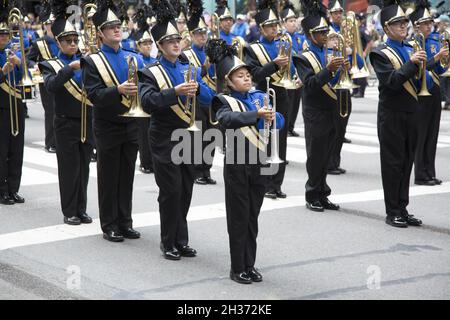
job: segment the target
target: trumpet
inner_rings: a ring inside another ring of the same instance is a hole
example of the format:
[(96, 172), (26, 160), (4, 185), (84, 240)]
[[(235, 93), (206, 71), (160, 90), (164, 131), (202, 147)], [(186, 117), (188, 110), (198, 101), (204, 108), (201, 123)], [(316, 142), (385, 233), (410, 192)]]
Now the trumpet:
[(292, 53), (292, 40), (289, 34), (285, 33), (280, 36), (279, 41), (279, 49), (278, 56), (281, 57), (289, 56), (288, 65), (282, 68), (279, 72), (281, 75), (281, 79), (272, 83), (274, 85), (286, 88), (288, 90), (294, 90), (299, 88), (295, 80), (293, 80), (291, 75)]
[[(130, 102), (130, 106), (129, 111), (121, 115), (122, 117), (141, 118), (147, 118), (151, 116), (143, 110), (139, 97), (136, 93), (135, 95), (131, 96), (127, 96)], [(128, 77), (128, 82), (132, 83), (138, 86), (138, 76), (137, 74), (138, 70), (136, 58), (130, 55), (127, 58), (127, 63), (128, 67), (127, 71)]]
[[(14, 33), (19, 33), (19, 49), (21, 54), (22, 78), (20, 82), (17, 86), (21, 88), (22, 96), (23, 100), (33, 100), (33, 90), (34, 84), (28, 72), (29, 72), (26, 59), (24, 43), (23, 34), (23, 16), (18, 8), (12, 8), (9, 13), (8, 18), (8, 25), (10, 29), (10, 33), (11, 39), (18, 37), (14, 37)], [(17, 29), (13, 29), (15, 25), (18, 25)]]
[[(8, 86), (8, 90), (10, 110), (10, 117), (11, 133), (15, 138), (19, 133), (19, 129), (18, 106), (18, 99), (16, 95), (17, 92), (15, 83), (16, 81), (14, 70), (13, 68), (7, 75), (7, 79), (9, 84)], [(5, 49), (7, 57), (7, 64), (12, 65), (10, 58), (10, 49)], [(12, 72), (12, 77), (11, 75)]]
[[(440, 41), (441, 47), (445, 48), (447, 51), (449, 50), (450, 34), (448, 31), (443, 31), (440, 35), (439, 39)], [(450, 65), (450, 57), (445, 57), (447, 58), (441, 58), (440, 62), (442, 67), (444, 68), (448, 68)]]
[[(196, 96), (191, 97), (187, 96), (184, 108), (186, 111), (189, 110), (191, 111), (191, 114), (189, 126), (187, 129), (189, 131), (200, 131), (200, 130), (197, 126), (195, 121), (196, 113)], [(189, 63), (189, 66), (187, 71), (185, 75), (185, 82), (188, 83), (192, 81), (196, 81), (197, 75), (197, 68), (191, 63)]]
[[(431, 96), (427, 88), (427, 84), (426, 77), (427, 73), (426, 66), (426, 62), (421, 62), (421, 63), (418, 74), (416, 75), (416, 79), (421, 80), (421, 88), (418, 94), (418, 96)], [(413, 45), (414, 51), (415, 52), (419, 51), (425, 48), (426, 42), (425, 36), (421, 33), (419, 32), (415, 38), (414, 39)]]
[[(267, 107), (269, 104), (269, 99), (272, 98), (272, 102), (273, 107), (271, 109), (275, 114), (274, 120), (271, 123), (265, 120), (264, 122), (263, 141), (268, 144), (270, 137), (271, 147), (271, 154), (266, 163), (277, 164), (285, 162), (279, 157), (278, 138), (277, 124), (276, 115), (276, 94), (274, 89), (270, 87), (270, 77), (266, 77), (267, 88), (266, 95), (264, 102)], [(272, 124), (272, 130), (269, 129)]]

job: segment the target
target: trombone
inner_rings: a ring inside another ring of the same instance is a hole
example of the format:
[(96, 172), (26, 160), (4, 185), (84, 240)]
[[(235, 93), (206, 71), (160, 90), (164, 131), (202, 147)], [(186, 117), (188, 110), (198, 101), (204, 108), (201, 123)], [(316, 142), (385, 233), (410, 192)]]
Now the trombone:
[[(7, 57), (7, 63), (9, 66), (13, 66), (12, 70), (8, 71), (7, 78), (9, 84), (8, 86), (8, 90), (10, 110), (10, 115), (11, 133), (15, 138), (19, 133), (19, 124), (18, 107), (16, 85), (16, 79), (14, 71), (14, 67), (10, 61), (10, 57), (11, 49), (5, 49)], [(11, 75), (12, 72), (12, 77)]]
[[(269, 99), (272, 98), (272, 103), (273, 107), (271, 108), (275, 115), (274, 119), (271, 123), (265, 120), (264, 123), (263, 139), (267, 146), (270, 136), (271, 148), (271, 154), (266, 163), (275, 164), (279, 164), (285, 162), (279, 157), (278, 138), (277, 124), (276, 115), (276, 93), (274, 89), (270, 87), (270, 77), (266, 77), (267, 88), (266, 95), (264, 102), (265, 106), (269, 106)], [(272, 124), (272, 130), (269, 129)]]
[[(200, 130), (196, 124), (195, 120), (196, 112), (196, 97), (195, 95), (192, 97), (186, 96), (186, 101), (184, 107), (185, 111), (191, 110), (191, 115), (189, 125), (190, 126), (186, 129), (189, 131), (200, 131)], [(185, 75), (185, 82), (188, 83), (192, 81), (196, 81), (197, 75), (197, 69), (190, 61), (188, 69)]]
[[(131, 96), (127, 96), (130, 102), (130, 109), (126, 113), (119, 115), (123, 117), (140, 118), (147, 118), (151, 116), (144, 111), (141, 105), (140, 100), (138, 94)], [(130, 55), (127, 58), (128, 69), (127, 70), (128, 78), (128, 82), (132, 83), (138, 86), (138, 76), (137, 74), (138, 70), (136, 58)]]
[(84, 39), (85, 47), (89, 48), (89, 53), (97, 53), (99, 45), (98, 44), (98, 38), (97, 38), (95, 25), (93, 23), (92, 18), (93, 12), (95, 13), (97, 9), (97, 5), (93, 3), (89, 3), (84, 6), (83, 10), (84, 32)]
[[(427, 88), (427, 83), (426, 79), (427, 77), (426, 62), (422, 62), (420, 66), (418, 74), (416, 75), (416, 79), (421, 80), (421, 87), (418, 96), (431, 96)], [(426, 41), (425, 36), (421, 33), (419, 32), (415, 38), (413, 44), (414, 52), (420, 51), (421, 49), (425, 50)]]
[(282, 68), (279, 72), (282, 78), (277, 81), (273, 82), (273, 85), (283, 87), (289, 90), (294, 90), (299, 88), (295, 80), (293, 80), (291, 75), (292, 53), (292, 40), (289, 34), (285, 33), (280, 36), (279, 41), (279, 49), (278, 56), (281, 57), (289, 56), (288, 65)]

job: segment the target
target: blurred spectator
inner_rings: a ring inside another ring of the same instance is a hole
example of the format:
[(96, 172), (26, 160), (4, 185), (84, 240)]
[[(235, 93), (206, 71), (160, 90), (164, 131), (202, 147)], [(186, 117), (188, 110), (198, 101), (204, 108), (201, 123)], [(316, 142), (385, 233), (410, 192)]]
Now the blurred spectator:
[(249, 26), (247, 22), (246, 21), (246, 16), (243, 14), (238, 14), (236, 18), (236, 21), (231, 30), (232, 33), (243, 38), (247, 37), (246, 36), (249, 32)]
[(249, 30), (248, 34), (244, 38), (246, 42), (251, 43), (257, 40), (259, 40), (260, 36), (260, 33), (259, 28), (256, 23), (254, 17), (256, 13), (255, 11), (248, 12)]

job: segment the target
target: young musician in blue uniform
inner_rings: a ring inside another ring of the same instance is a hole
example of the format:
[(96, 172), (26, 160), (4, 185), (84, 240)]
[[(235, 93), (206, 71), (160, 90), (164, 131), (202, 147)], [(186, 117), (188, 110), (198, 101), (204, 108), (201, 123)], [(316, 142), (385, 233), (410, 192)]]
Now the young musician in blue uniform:
[[(187, 21), (187, 25), (192, 43), (190, 48), (183, 50), (184, 55), (188, 58), (188, 60), (196, 66), (201, 68), (201, 74), (204, 81), (212, 90), (217, 91), (216, 84), (214, 80), (214, 67), (208, 62), (205, 51), (205, 46), (208, 40), (208, 28), (203, 18), (203, 9), (202, 0), (188, 0), (188, 6), (189, 18)], [(197, 177), (195, 181), (196, 184), (205, 185), (213, 185), (217, 183), (213, 178), (212, 180), (210, 171), (212, 164), (214, 153), (214, 149), (212, 152), (211, 162), (207, 162), (203, 158), (201, 164), (196, 164)], [(209, 129), (215, 127), (214, 123), (211, 123), (209, 116), (209, 106), (201, 106), (199, 105), (196, 111), (196, 120), (201, 122), (202, 135)], [(203, 141), (202, 152), (210, 145), (210, 141)]]
[[(278, 2), (270, 0), (263, 0), (258, 3), (258, 10), (255, 19), (261, 31), (261, 36), (260, 41), (257, 41), (245, 47), (245, 62), (251, 69), (252, 77), (255, 82), (256, 89), (264, 91), (266, 87), (266, 77), (271, 77), (270, 87), (274, 89), (276, 93), (276, 101), (277, 111), (281, 113), (288, 124), (289, 120), (288, 115), (289, 103), (289, 98), (285, 87), (273, 84), (283, 78), (279, 71), (284, 67), (290, 67), (291, 72), (295, 71), (293, 65), (289, 66), (289, 58), (287, 55), (283, 56), (279, 56), (280, 47), (280, 41), (276, 39), (278, 35), (279, 25), (279, 19), (276, 7)], [(287, 197), (286, 193), (282, 191), (281, 187), (284, 179), (286, 164), (287, 138), (287, 128), (286, 126), (279, 132), (279, 155), (283, 162), (273, 167), (275, 172), (268, 180), (266, 197), (273, 199)]]
[[(16, 203), (24, 203), (25, 199), (18, 194), (20, 186), (22, 171), (24, 144), (24, 135), (25, 127), (24, 108), (21, 93), (18, 87), (14, 90), (14, 86), (18, 84), (22, 78), (21, 56), (20, 51), (14, 52), (8, 48), (10, 41), (10, 36), (8, 24), (8, 14), (9, 10), (7, 2), (1, 1), (0, 6), (0, 203), (6, 205), (12, 205)], [(13, 120), (13, 126), (10, 125)]]
[[(54, 20), (54, 16), (51, 12), (49, 1), (45, 0), (41, 3), (41, 10), (39, 14), (40, 21), (41, 21), (44, 28), (44, 36), (36, 40), (32, 45), (27, 55), (27, 58), (29, 62), (29, 67), (33, 67), (36, 63), (56, 57), (59, 51), (57, 44), (51, 31), (51, 26)], [(53, 121), (54, 115), (54, 95), (47, 91), (43, 83), (39, 83), (39, 89), (42, 105), (44, 109), (45, 129), (45, 150), (50, 153), (56, 153), (56, 143), (54, 133)]]
[(380, 13), (380, 21), (388, 38), (385, 45), (373, 50), (370, 54), (370, 59), (379, 81), (379, 100), (377, 121), (380, 150), (381, 171), (386, 211), (386, 223), (395, 227), (420, 226), (422, 221), (409, 214), (406, 208), (409, 202), (409, 184), (418, 135), (418, 113), (420, 106), (417, 95), (417, 88), (421, 88), (416, 78), (420, 65), (426, 62), (426, 52), (422, 50), (413, 53), (413, 47), (404, 41), (407, 35), (408, 19), (399, 5), (394, 2), (384, 7)]
[(330, 26), (333, 31), (339, 33), (341, 32), (341, 25), (343, 17), (344, 12), (344, 8), (341, 5), (340, 1), (339, 0), (329, 1), (329, 10), (331, 20), (330, 22)]
[(418, 139), (417, 147), (415, 155), (414, 168), (415, 184), (432, 186), (441, 184), (443, 182), (436, 177), (435, 163), (437, 142), (438, 138), (441, 113), (441, 102), (440, 75), (444, 73), (447, 69), (441, 65), (441, 59), (448, 56), (448, 48), (441, 48), (440, 42), (430, 35), (433, 28), (433, 18), (429, 11), (429, 5), (428, 1), (423, 1), (416, 7), (415, 11), (411, 13), (409, 17), (419, 33), (425, 37), (425, 48), (427, 55), (427, 89), (431, 96), (419, 96), (420, 109)]
[[(55, 113), (54, 122), (56, 145), (56, 152), (58, 163), (58, 171), (61, 207), (64, 217), (64, 223), (71, 225), (79, 225), (83, 223), (92, 223), (92, 218), (86, 213), (87, 201), (87, 191), (89, 176), (89, 166), (93, 148), (92, 125), (92, 104), (87, 100), (86, 115), (82, 115), (81, 109), (83, 100), (81, 79), (80, 58), (77, 54), (78, 50), (78, 34), (73, 25), (67, 21), (66, 11), (67, 7), (66, 0), (55, 0), (52, 4), (55, 20), (52, 26), (52, 31), (60, 49), (57, 57), (38, 63), (44, 78), (44, 84), (47, 90), (55, 96)], [(86, 129), (82, 134), (81, 121), (85, 123)]]
[(226, 41), (227, 44), (231, 45), (233, 40), (237, 36), (231, 32), (232, 27), (234, 22), (234, 19), (227, 5), (227, 0), (216, 0), (217, 7), (215, 12), (219, 18), (220, 24), (219, 23), (220, 34), (220, 38)]
[(276, 131), (284, 126), (284, 117), (279, 113), (275, 114), (269, 103), (269, 99), (264, 92), (257, 90), (252, 90), (252, 79), (249, 66), (236, 57), (234, 49), (221, 40), (217, 40), (220, 50), (211, 50), (210, 58), (216, 65), (218, 79), (225, 82), (230, 94), (220, 94), (213, 99), (213, 108), (220, 124), (226, 131), (227, 145), (224, 163), (225, 198), (226, 205), (227, 227), (229, 239), (231, 263), (230, 278), (234, 281), (243, 284), (249, 284), (262, 281), (262, 275), (255, 267), (257, 244), (256, 240), (258, 232), (258, 218), (264, 198), (267, 177), (264, 173), (263, 165), (265, 164), (267, 148), (262, 135), (265, 125), (271, 125), (276, 115)]
[[(188, 63), (180, 61), (181, 47), (180, 42), (182, 37), (176, 27), (175, 12), (168, 0), (160, 0), (154, 8), (157, 16), (157, 24), (151, 29), (151, 33), (161, 52), (161, 56), (158, 62), (139, 71), (139, 78), (140, 82), (139, 93), (144, 110), (151, 114), (149, 133), (150, 147), (152, 154), (156, 182), (159, 188), (159, 194), (158, 198), (161, 223), (161, 241), (160, 248), (164, 258), (171, 260), (178, 260), (182, 257), (196, 257), (197, 251), (189, 246), (187, 215), (190, 205), (194, 181), (193, 153), (189, 159), (184, 158), (186, 150), (183, 150), (183, 155), (176, 153), (172, 154), (173, 148), (184, 141), (172, 141), (171, 136), (174, 131), (186, 132), (191, 139), (190, 147), (194, 141), (189, 131), (185, 131), (189, 126), (192, 116), (190, 106), (186, 106), (186, 99), (196, 97), (197, 103), (208, 107), (214, 93), (202, 80), (200, 68), (193, 68)], [(196, 78), (186, 82), (186, 77), (193, 78), (194, 70), (198, 71)], [(188, 70), (192, 71), (191, 75), (187, 74)]]
[(137, 94), (137, 85), (132, 81), (128, 81), (128, 70), (130, 59), (135, 59), (138, 69), (143, 67), (142, 59), (135, 53), (123, 49), (120, 45), (122, 39), (121, 32), (121, 22), (109, 6), (109, 1), (99, 1), (96, 12), (93, 16), (93, 21), (103, 44), (98, 52), (81, 59), (82, 79), (89, 99), (93, 104), (93, 129), (97, 150), (98, 196), (100, 221), (104, 239), (115, 242), (122, 242), (124, 238), (135, 239), (140, 238), (140, 233), (132, 228), (132, 197), (135, 166), (138, 148), (138, 125), (135, 118), (120, 116), (128, 111), (131, 106), (130, 98)]
[(312, 211), (339, 210), (339, 206), (331, 202), (328, 197), (332, 192), (326, 181), (328, 164), (336, 138), (336, 130), (334, 122), (335, 115), (339, 107), (336, 92), (330, 84), (336, 71), (344, 65), (349, 66), (348, 62), (343, 57), (333, 56), (327, 62), (327, 41), (329, 29), (329, 25), (326, 19), (326, 10), (322, 3), (316, 0), (302, 1), (302, 8), (305, 17), (302, 21), (302, 27), (308, 39), (309, 47), (302, 52), (299, 58), (295, 58), (297, 69), (303, 83), (303, 116), (305, 127), (305, 136), (307, 156), (306, 166), (308, 177), (305, 187), (305, 193), (306, 207)]

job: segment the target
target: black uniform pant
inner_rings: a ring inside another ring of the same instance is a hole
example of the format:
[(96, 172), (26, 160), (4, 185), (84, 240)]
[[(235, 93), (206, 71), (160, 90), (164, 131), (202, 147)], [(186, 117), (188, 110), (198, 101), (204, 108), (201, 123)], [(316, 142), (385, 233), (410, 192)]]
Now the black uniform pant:
[(418, 116), (418, 139), (414, 163), (415, 180), (428, 180), (436, 177), (435, 166), (436, 151), (438, 138), (441, 114), (441, 103), (440, 88), (435, 86), (431, 91), (432, 96), (423, 96), (419, 97), (420, 110)]
[[(15, 193), (19, 191), (22, 173), (22, 169), (24, 148), (24, 141), (25, 121), (23, 105), (21, 101), (17, 101), (17, 111), (19, 127), (19, 132), (17, 136), (12, 136), (11, 129), (10, 108), (0, 108), (0, 191), (2, 194), (11, 193)], [(15, 127), (15, 118), (16, 114), (13, 108), (14, 124)], [(0, 103), (5, 103), (5, 101), (0, 101)]]
[(147, 169), (153, 169), (153, 163), (150, 149), (149, 144), (148, 134), (150, 119), (148, 118), (138, 118), (137, 121), (139, 125), (139, 147), (140, 165)]
[[(345, 117), (341, 117), (340, 113), (339, 106), (337, 108), (334, 113), (334, 123), (336, 130), (336, 140), (333, 146), (328, 167), (328, 169), (335, 169), (340, 167), (341, 159), (341, 152), (346, 132), (346, 130), (349, 119), (352, 109), (350, 94), (349, 90), (337, 90), (336, 94), (339, 102), (343, 104), (342, 108), (345, 108), (345, 101), (347, 101), (348, 115)], [(345, 114), (346, 109), (342, 109), (342, 113)]]
[(155, 179), (159, 189), (159, 194), (158, 198), (161, 226), (161, 242), (165, 248), (170, 249), (176, 246), (184, 246), (188, 245), (188, 233), (187, 216), (191, 201), (194, 181), (195, 169), (192, 164), (181, 164), (177, 165), (172, 163), (164, 163), (154, 159)]
[(366, 88), (368, 83), (367, 78), (356, 78), (358, 79), (354, 79), (353, 82), (354, 83), (360, 87), (353, 89), (353, 95), (359, 95), (362, 97), (364, 97)]
[[(216, 126), (212, 125), (209, 120), (209, 108), (203, 107), (198, 106), (196, 110), (196, 121), (201, 122), (202, 136), (205, 134), (206, 130), (213, 128), (216, 128)], [(196, 171), (196, 175), (201, 178), (211, 177), (210, 171), (211, 167), (212, 167), (212, 163), (206, 162), (204, 157), (202, 157), (202, 164), (196, 164), (195, 167)], [(212, 142), (209, 141), (205, 141), (204, 142), (202, 138), (202, 154), (207, 146)], [(214, 158), (215, 148), (211, 153)]]
[(298, 88), (300, 89), (292, 90), (287, 90), (290, 102), (289, 106), (289, 110), (288, 112), (289, 116), (288, 131), (293, 131), (295, 127), (295, 123), (298, 115), (302, 93), (303, 88)]
[(226, 205), (227, 227), (229, 239), (231, 262), (231, 268), (233, 272), (241, 272), (255, 265), (257, 246), (256, 240), (258, 232), (258, 218), (264, 197), (267, 176), (261, 174), (261, 165), (236, 165), (224, 164), (225, 199)]
[(62, 211), (64, 216), (69, 217), (77, 216), (86, 213), (87, 197), (87, 189), (89, 177), (89, 167), (91, 155), (93, 147), (89, 142), (82, 143), (80, 139), (81, 124), (79, 118), (71, 118), (55, 115), (54, 123), (56, 144), (57, 148), (58, 173), (61, 204)]
[[(273, 176), (269, 176), (267, 186), (267, 191), (280, 191), (284, 179), (286, 166), (287, 142), (287, 137), (289, 120), (289, 116), (290, 100), (288, 97), (287, 93), (285, 93), (284, 98), (277, 96), (276, 111), (280, 113), (284, 117), (285, 121), (284, 127), (278, 131), (278, 151), (280, 159), (285, 162), (275, 165), (279, 168)], [(272, 151), (269, 147), (269, 156)]]
[(56, 146), (53, 121), (54, 117), (54, 96), (52, 93), (48, 92), (44, 85), (40, 83), (39, 88), (41, 97), (41, 101), (44, 109), (45, 131), (45, 147), (47, 148)]
[(307, 156), (306, 167), (308, 175), (308, 179), (305, 186), (306, 189), (305, 196), (306, 201), (311, 202), (323, 199), (330, 195), (331, 191), (330, 187), (326, 184), (327, 169), (329, 161), (335, 142), (336, 132), (334, 124), (335, 119), (334, 111), (330, 110), (322, 110), (310, 108), (303, 108), (303, 114), (305, 129), (305, 136)]
[(386, 212), (388, 216), (405, 216), (407, 213), (406, 208), (409, 202), (409, 188), (410, 176), (412, 168), (417, 141), (417, 125), (418, 117), (417, 113), (410, 113), (394, 111), (384, 108), (379, 108), (378, 113), (378, 134), (380, 145), (380, 150), (381, 170)]
[(136, 121), (132, 121), (127, 123), (117, 123), (108, 121), (101, 119), (94, 119), (94, 136), (96, 141), (97, 153), (97, 174), (99, 213), (101, 225), (103, 232), (124, 230), (133, 226), (131, 217), (132, 207), (132, 198), (134, 175), (136, 161), (138, 148), (138, 126)]

